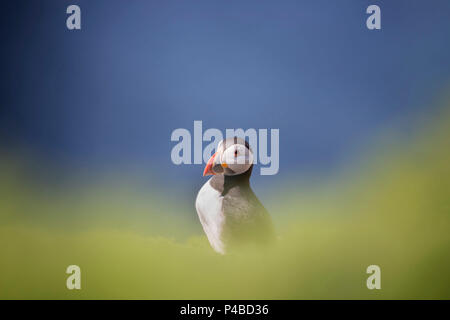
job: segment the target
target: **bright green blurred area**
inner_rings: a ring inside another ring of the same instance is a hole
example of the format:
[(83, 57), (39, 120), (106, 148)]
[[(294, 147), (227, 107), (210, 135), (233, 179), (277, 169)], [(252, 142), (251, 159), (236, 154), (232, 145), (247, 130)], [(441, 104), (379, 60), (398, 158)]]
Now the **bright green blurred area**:
[[(0, 298), (55, 299), (329, 299), (450, 299), (450, 108), (444, 108), (439, 116), (418, 124), (413, 138), (402, 139), (393, 134), (388, 134), (336, 178), (308, 190), (304, 184), (296, 189), (296, 180), (290, 181), (293, 193), (279, 199), (278, 212), (270, 212), (277, 220), (279, 240), (276, 246), (264, 252), (247, 252), (226, 256), (215, 255), (199, 228), (184, 228), (184, 223), (165, 213), (177, 207), (163, 208), (157, 198), (150, 199), (119, 188), (112, 190), (110, 186), (87, 186), (74, 196), (46, 190), (29, 183), (28, 172), (5, 158), (1, 171), (0, 228)], [(82, 289), (69, 291), (66, 287), (66, 267), (72, 264), (80, 265), (82, 274)], [(381, 290), (368, 290), (366, 286), (366, 268), (373, 264), (381, 266)], [(126, 219), (128, 212), (133, 219), (142, 214), (149, 222), (132, 224)], [(63, 218), (51, 218), (70, 214), (78, 218), (65, 224)], [(184, 209), (191, 214), (193, 208)]]

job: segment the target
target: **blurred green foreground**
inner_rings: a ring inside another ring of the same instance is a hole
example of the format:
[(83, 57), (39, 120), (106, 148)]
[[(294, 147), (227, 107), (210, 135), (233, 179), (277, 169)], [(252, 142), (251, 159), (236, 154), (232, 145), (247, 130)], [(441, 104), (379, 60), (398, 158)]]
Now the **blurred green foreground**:
[[(87, 186), (75, 197), (68, 197), (66, 192), (49, 192), (30, 183), (25, 168), (5, 159), (0, 170), (0, 298), (7, 299), (220, 299), (440, 299), (450, 299), (450, 114), (447, 107), (432, 123), (418, 125), (413, 137), (400, 138), (393, 134), (365, 151), (363, 159), (356, 160), (339, 176), (315, 188), (296, 187), (296, 181), (290, 181), (294, 193), (281, 197), (271, 214), (276, 221), (279, 240), (276, 246), (264, 252), (244, 252), (228, 256), (217, 255), (210, 248), (200, 229), (185, 228), (170, 214), (163, 212), (176, 209), (154, 205), (152, 199), (144, 201), (138, 196), (130, 201), (125, 201), (130, 193), (116, 189), (111, 202), (96, 200), (103, 199), (101, 186)], [(72, 264), (80, 265), (82, 274), (82, 289), (69, 291), (66, 287), (66, 267)], [(381, 290), (368, 290), (366, 286), (366, 267), (372, 264), (381, 266)], [(126, 215), (138, 212), (150, 227), (146, 232), (129, 226)], [(61, 216), (78, 216), (74, 221), (65, 223)], [(189, 215), (196, 215), (193, 206), (185, 209)], [(169, 234), (193, 229), (182, 236)], [(163, 229), (167, 236), (160, 236)]]

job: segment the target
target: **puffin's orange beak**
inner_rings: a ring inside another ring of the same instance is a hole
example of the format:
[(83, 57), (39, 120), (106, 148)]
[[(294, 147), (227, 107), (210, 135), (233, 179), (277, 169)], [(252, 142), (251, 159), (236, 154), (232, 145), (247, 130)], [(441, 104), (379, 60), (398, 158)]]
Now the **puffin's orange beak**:
[(217, 153), (218, 152), (214, 153), (208, 161), (203, 173), (203, 176), (211, 175), (215, 175), (215, 174), (212, 169), (214, 162), (214, 160), (217, 154)]

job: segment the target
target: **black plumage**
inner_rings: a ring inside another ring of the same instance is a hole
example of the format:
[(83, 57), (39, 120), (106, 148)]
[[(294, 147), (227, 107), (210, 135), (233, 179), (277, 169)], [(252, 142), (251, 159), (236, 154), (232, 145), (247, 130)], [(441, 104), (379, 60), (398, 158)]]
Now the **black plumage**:
[(222, 239), (226, 246), (228, 251), (234, 248), (249, 244), (263, 245), (272, 242), (274, 238), (274, 231), (272, 222), (268, 212), (256, 196), (250, 186), (250, 178), (253, 166), (248, 170), (240, 175), (215, 175), (210, 181), (211, 186), (220, 193), (223, 198), (222, 206), (225, 219), (223, 226)]

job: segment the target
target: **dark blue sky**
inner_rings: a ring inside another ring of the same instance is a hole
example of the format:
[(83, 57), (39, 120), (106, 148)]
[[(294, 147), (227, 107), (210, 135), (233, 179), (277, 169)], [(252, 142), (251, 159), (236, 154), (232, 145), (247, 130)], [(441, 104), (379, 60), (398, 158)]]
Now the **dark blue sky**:
[[(194, 120), (203, 120), (204, 128), (280, 128), (280, 176), (295, 172), (327, 171), (345, 161), (347, 155), (387, 127), (402, 123), (417, 112), (425, 112), (448, 86), (450, 77), (450, 1), (399, 0), (383, 1), (264, 1), (259, 0), (205, 1), (75, 1), (1, 1), (2, 78), (0, 122), (0, 140), (6, 149), (20, 148), (39, 153), (58, 165), (94, 168), (119, 165), (136, 166), (164, 175), (170, 181), (177, 179), (188, 185), (194, 178), (198, 186), (201, 182), (202, 165), (175, 167), (170, 161), (171, 131), (180, 127), (192, 129)], [(382, 11), (382, 31), (370, 31), (365, 27), (366, 9), (369, 4), (378, 4)], [(66, 6), (78, 3), (82, 12), (82, 31), (66, 30)]]

